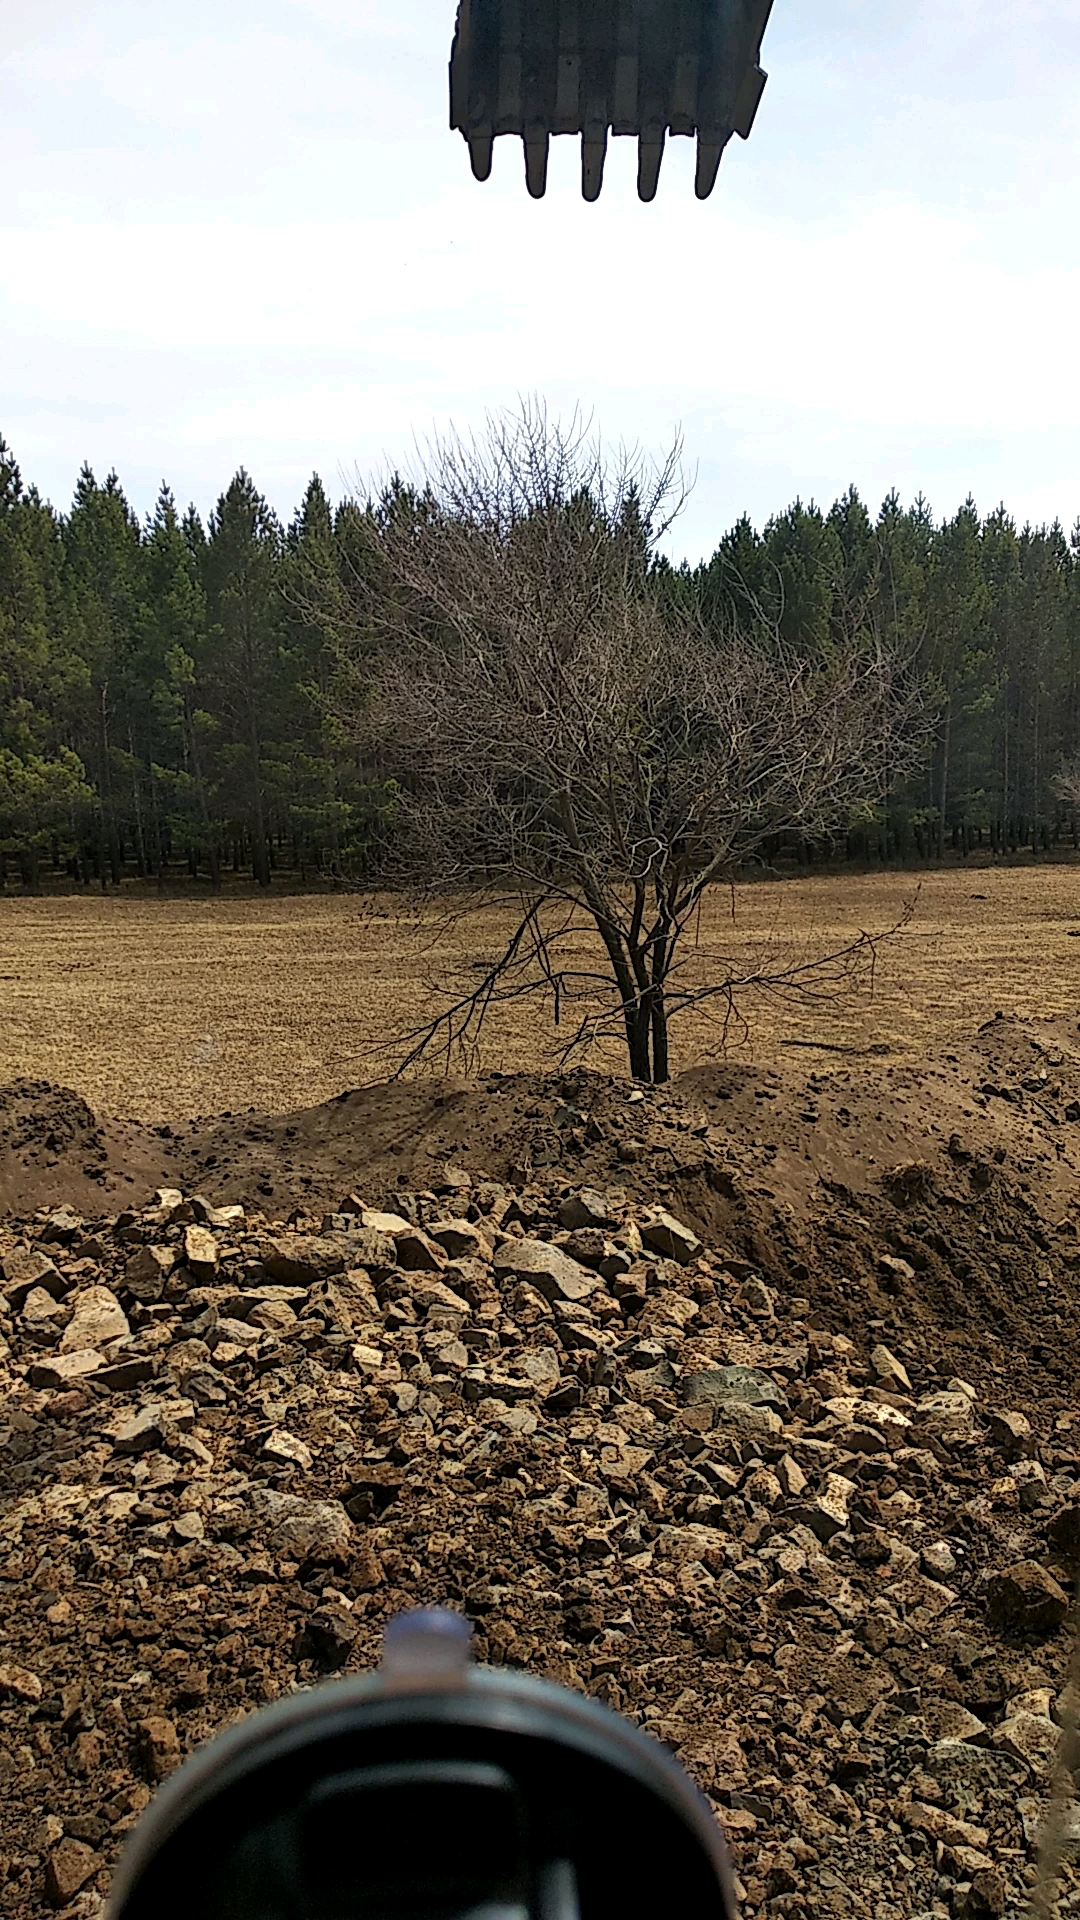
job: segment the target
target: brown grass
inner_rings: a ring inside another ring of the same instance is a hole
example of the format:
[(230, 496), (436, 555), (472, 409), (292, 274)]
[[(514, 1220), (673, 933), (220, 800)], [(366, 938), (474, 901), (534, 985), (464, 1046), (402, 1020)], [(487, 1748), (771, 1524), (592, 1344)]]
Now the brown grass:
[[(498, 953), (509, 929), (508, 917), (491, 909), (451, 924), (386, 897), (295, 897), (168, 900), (86, 897), (0, 900), (0, 1081), (22, 1074), (71, 1085), (103, 1112), (159, 1121), (254, 1106), (282, 1111), (383, 1076), (388, 1060), (374, 1051), (430, 1012), (437, 982), (476, 980), (476, 964)], [(1080, 946), (1066, 936), (1080, 921), (1080, 871), (1059, 867), (950, 871), (925, 877), (911, 924), (881, 951), (874, 993), (822, 1011), (764, 1002), (748, 1002), (749, 1036), (728, 1033), (728, 1054), (761, 1062), (780, 1056), (791, 1039), (925, 1055), (970, 1032), (997, 1009), (1026, 1015), (1066, 1013), (1080, 1001)], [(862, 928), (883, 929), (894, 921), (916, 888), (912, 877), (882, 874), (752, 885), (712, 894), (702, 921), (711, 971), (726, 953), (740, 966), (822, 953)], [(546, 1007), (527, 1002), (497, 1012), (486, 1035), (483, 1064), (507, 1071), (551, 1065), (558, 1039)], [(724, 1043), (715, 1014), (696, 1009), (674, 1028), (674, 1070), (716, 1056)], [(623, 1069), (617, 1049), (609, 1048), (590, 1063)]]

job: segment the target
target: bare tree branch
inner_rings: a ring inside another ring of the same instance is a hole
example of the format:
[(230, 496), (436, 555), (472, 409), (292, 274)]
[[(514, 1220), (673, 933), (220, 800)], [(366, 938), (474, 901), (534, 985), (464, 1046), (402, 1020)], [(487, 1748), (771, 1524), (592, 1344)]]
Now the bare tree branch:
[(598, 982), (562, 964), (562, 940), (543, 912), (556, 901), (593, 922), (609, 965), (607, 1006), (583, 1015), (573, 1047), (619, 1026), (635, 1077), (668, 1076), (668, 1016), (715, 999), (732, 1019), (735, 996), (748, 991), (814, 993), (873, 960), (879, 936), (864, 934), (827, 961), (743, 978), (721, 959), (711, 984), (690, 987), (679, 980), (706, 888), (730, 879), (781, 833), (813, 836), (845, 827), (911, 759), (921, 704), (911, 675), (852, 614), (831, 652), (801, 658), (757, 612), (749, 626), (706, 624), (655, 565), (656, 544), (685, 497), (678, 446), (656, 466), (626, 449), (609, 459), (578, 416), (563, 428), (529, 405), (490, 420), (482, 437), (445, 436), (429, 445), (414, 485), (394, 484), (359, 514), (350, 621), (338, 622), (337, 719), (371, 767), (395, 783), (396, 799), (386, 850), (387, 872), (405, 883), (468, 893), (508, 885), (522, 900), (517, 929), (488, 976), (407, 1039), (406, 1067), (432, 1046), (474, 1050), (487, 1013), (506, 994), (549, 993), (558, 1016)]

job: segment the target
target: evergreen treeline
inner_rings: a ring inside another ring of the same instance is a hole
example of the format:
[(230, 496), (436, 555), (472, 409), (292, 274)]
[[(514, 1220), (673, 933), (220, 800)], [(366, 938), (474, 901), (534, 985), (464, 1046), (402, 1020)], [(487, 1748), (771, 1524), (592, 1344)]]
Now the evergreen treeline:
[[(365, 771), (331, 715), (334, 598), (346, 601), (358, 506), (332, 508), (317, 476), (285, 528), (241, 469), (204, 525), (193, 507), (181, 516), (166, 486), (145, 525), (132, 513), (114, 473), (102, 483), (84, 466), (69, 513), (60, 514), (22, 481), (15, 459), (0, 438), (0, 885), (15, 872), (29, 888), (49, 869), (109, 887), (128, 875), (220, 878), (237, 871), (268, 885), (276, 868), (306, 877), (363, 875), (391, 798)], [(970, 499), (952, 519), (936, 525), (922, 498), (906, 510), (892, 494), (874, 520), (852, 489), (826, 513), (797, 502), (758, 533), (744, 517), (700, 568), (671, 570), (674, 593), (696, 593), (707, 619), (771, 620), (794, 649), (820, 651), (846, 631), (870, 629), (918, 662), (937, 716), (921, 772), (890, 797), (887, 814), (853, 825), (846, 847), (826, 850), (861, 859), (936, 858), (950, 847), (1046, 848), (1077, 833), (1063, 773), (1080, 760), (1080, 529), (1018, 527), (1001, 508), (982, 521)], [(789, 849), (806, 861), (820, 849)]]

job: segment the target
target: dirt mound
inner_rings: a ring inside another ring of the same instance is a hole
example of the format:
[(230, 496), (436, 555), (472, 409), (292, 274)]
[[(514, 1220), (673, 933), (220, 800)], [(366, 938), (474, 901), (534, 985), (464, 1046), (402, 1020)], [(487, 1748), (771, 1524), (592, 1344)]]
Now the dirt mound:
[(142, 1190), (163, 1177), (164, 1159), (152, 1131), (129, 1122), (98, 1119), (77, 1092), (42, 1081), (22, 1078), (0, 1087), (0, 1213), (19, 1213), (63, 1203), (90, 1208), (125, 1188)]
[(10, 1643), (0, 1657), (1, 1902), (16, 1916), (51, 1907), (92, 1920), (119, 1840), (163, 1772), (217, 1725), (300, 1682), (372, 1663), (384, 1618), (412, 1601), (450, 1602), (470, 1613), (481, 1652), (583, 1686), (631, 1714), (682, 1755), (729, 1828), (752, 1914), (989, 1917), (1021, 1906), (1045, 1799), (1068, 1656), (1065, 1595), (1080, 1561), (1080, 1420), (1073, 1359), (1080, 1336), (1080, 1046), (1074, 1022), (991, 1021), (968, 1046), (919, 1067), (825, 1053), (774, 1071), (704, 1068), (654, 1091), (586, 1073), (372, 1087), (290, 1115), (231, 1114), (173, 1129), (97, 1121), (76, 1095), (29, 1081), (0, 1092), (6, 1220), (0, 1218), (0, 1571)]
[(776, 1287), (860, 1340), (874, 1324), (913, 1344), (928, 1339), (977, 1380), (1009, 1379), (1016, 1394), (1037, 1400), (1047, 1376), (1065, 1378), (1080, 1334), (1076, 1197), (1080, 1189), (1080, 1035), (1074, 1021), (1026, 1022), (996, 1017), (967, 1047), (920, 1066), (822, 1052), (816, 1067), (802, 1049), (786, 1071), (730, 1067), (693, 1069), (667, 1088), (644, 1089), (598, 1074), (490, 1075), (474, 1080), (391, 1083), (348, 1092), (318, 1106), (276, 1116), (252, 1112), (153, 1128), (94, 1118), (76, 1094), (30, 1081), (0, 1091), (8, 1150), (0, 1165), (0, 1211), (18, 1214), (69, 1201), (88, 1216), (161, 1183), (286, 1217), (294, 1209), (333, 1210), (350, 1196), (437, 1189), (449, 1167), (472, 1178), (533, 1185), (555, 1196), (572, 1184), (620, 1185), (630, 1200), (674, 1203), (700, 1232), (752, 1261)]
[[(679, 1175), (716, 1197), (718, 1226), (700, 1243), (691, 1221), (615, 1183), (497, 1181), (430, 1164), (425, 1189), (373, 1190), (328, 1219), (295, 1211), (289, 1223), (167, 1192), (154, 1205), (85, 1223), (69, 1209), (0, 1227), (6, 1486), (0, 1541), (8, 1636), (0, 1669), (3, 1901), (10, 1913), (95, 1920), (115, 1850), (159, 1779), (216, 1726), (300, 1683), (373, 1663), (383, 1621), (407, 1603), (451, 1603), (473, 1619), (480, 1653), (593, 1691), (673, 1747), (709, 1794), (731, 1838), (751, 1915), (991, 1916), (1020, 1907), (1031, 1873), (1068, 1660), (1067, 1595), (1080, 1540), (1080, 1469), (1073, 1384), (1045, 1378), (1026, 1419), (1007, 1383), (956, 1376), (948, 1343), (904, 1326), (920, 1269), (895, 1251), (894, 1223), (932, 1204), (925, 1170), (893, 1180), (880, 1227), (834, 1194), (820, 1219), (764, 1219), (712, 1163)], [(837, 1302), (881, 1281), (890, 1319), (850, 1337), (809, 1306), (808, 1236), (831, 1227)], [(967, 1204), (993, 1240), (1003, 1197), (975, 1183)]]

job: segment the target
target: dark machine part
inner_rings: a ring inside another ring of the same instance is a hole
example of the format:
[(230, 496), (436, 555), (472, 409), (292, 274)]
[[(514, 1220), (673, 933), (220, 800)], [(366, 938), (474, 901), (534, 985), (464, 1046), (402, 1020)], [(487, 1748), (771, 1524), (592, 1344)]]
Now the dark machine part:
[(702, 200), (711, 193), (724, 147), (733, 133), (748, 138), (766, 80), (758, 59), (773, 0), (460, 0), (450, 65), (450, 125), (467, 139), (474, 176), (483, 181), (491, 173), (493, 138), (511, 132), (524, 140), (527, 189), (535, 198), (544, 195), (551, 134), (581, 134), (583, 198), (594, 201), (600, 193), (609, 133), (638, 137), (638, 194), (643, 201), (654, 198), (667, 133), (698, 137), (695, 192)]
[(707, 1803), (671, 1756), (621, 1717), (584, 1697), (521, 1674), (472, 1666), (468, 1622), (453, 1613), (425, 1609), (390, 1622), (381, 1669), (367, 1678), (334, 1681), (275, 1703), (208, 1743), (164, 1784), (128, 1841), (110, 1893), (109, 1920), (303, 1920), (611, 1920), (653, 1920), (667, 1912), (705, 1920), (735, 1920), (734, 1893), (723, 1837)]

